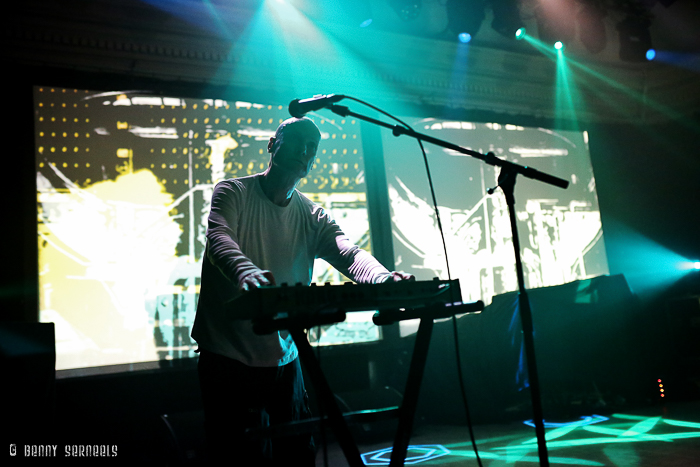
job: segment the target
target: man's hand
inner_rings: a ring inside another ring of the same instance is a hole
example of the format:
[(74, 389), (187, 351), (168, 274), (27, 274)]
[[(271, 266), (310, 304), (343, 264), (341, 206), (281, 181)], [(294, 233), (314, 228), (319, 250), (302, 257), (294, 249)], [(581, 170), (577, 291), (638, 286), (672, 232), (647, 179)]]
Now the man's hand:
[(275, 279), (270, 270), (258, 270), (247, 275), (242, 278), (239, 283), (239, 290), (243, 291), (247, 291), (265, 286), (272, 286), (276, 285)]
[(391, 271), (391, 276), (385, 281), (388, 282), (392, 282), (390, 281), (396, 282), (404, 280), (413, 281), (415, 281), (415, 276), (411, 274), (403, 272), (404, 271), (393, 271), (392, 273)]

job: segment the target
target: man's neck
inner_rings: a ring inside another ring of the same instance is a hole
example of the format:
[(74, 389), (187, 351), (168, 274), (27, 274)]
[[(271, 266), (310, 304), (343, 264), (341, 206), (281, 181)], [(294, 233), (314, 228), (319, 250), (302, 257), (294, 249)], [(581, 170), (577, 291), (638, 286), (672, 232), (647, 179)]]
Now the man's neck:
[(275, 204), (280, 206), (284, 206), (288, 205), (300, 178), (281, 175), (277, 172), (268, 168), (264, 173), (263, 171), (260, 181), (262, 190), (268, 198)]

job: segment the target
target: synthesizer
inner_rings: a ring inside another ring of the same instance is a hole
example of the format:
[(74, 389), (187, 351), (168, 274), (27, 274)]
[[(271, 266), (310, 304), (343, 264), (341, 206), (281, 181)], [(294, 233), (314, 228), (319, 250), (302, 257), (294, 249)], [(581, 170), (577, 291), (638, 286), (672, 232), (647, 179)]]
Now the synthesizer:
[(329, 312), (347, 312), (383, 310), (420, 307), (461, 303), (461, 292), (458, 280), (441, 280), (435, 279), (430, 281), (408, 281), (388, 282), (377, 284), (359, 284), (348, 282), (341, 285), (333, 285), (329, 284), (304, 286), (300, 284), (293, 286), (284, 285), (258, 288), (243, 293), (226, 306), (237, 319), (272, 318), (280, 314), (289, 316)]

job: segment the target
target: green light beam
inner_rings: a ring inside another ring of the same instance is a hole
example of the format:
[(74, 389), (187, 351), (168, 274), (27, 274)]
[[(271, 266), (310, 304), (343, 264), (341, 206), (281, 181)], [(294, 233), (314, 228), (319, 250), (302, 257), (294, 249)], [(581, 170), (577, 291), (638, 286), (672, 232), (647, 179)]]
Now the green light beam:
[[(582, 459), (572, 458), (567, 458), (548, 456), (550, 464), (580, 465), (585, 466), (603, 466), (606, 465), (595, 461), (591, 461)], [(539, 464), (539, 457), (527, 456), (520, 459), (521, 462), (530, 462), (534, 463)]]
[(575, 131), (580, 131), (577, 114), (579, 110), (583, 110), (584, 106), (584, 101), (581, 97), (570, 70), (567, 64), (568, 60), (560, 49), (556, 54), (557, 58), (557, 77), (556, 81), (555, 116), (555, 124), (562, 128), (563, 122), (563, 116), (567, 114), (573, 123)]
[(700, 429), (700, 423), (690, 422), (680, 421), (674, 420), (662, 419), (663, 422), (669, 425), (676, 426), (693, 428), (697, 428)]
[[(696, 132), (700, 132), (700, 126), (694, 123), (686, 116), (652, 99), (647, 96), (624, 85), (574, 60), (569, 57), (568, 62), (579, 70), (629, 97), (643, 106), (648, 107), (672, 120), (676, 121)], [(612, 101), (603, 99), (602, 101), (608, 105), (614, 110), (619, 111)], [(589, 86), (594, 89), (593, 85)]]
[[(467, 458), (475, 458), (476, 456), (473, 450), (450, 450), (449, 456), (453, 455), (455, 456)], [(502, 456), (496, 453), (485, 451), (479, 450), (479, 456), (484, 459), (502, 459)]]
[[(545, 434), (545, 440), (548, 441), (562, 437), (580, 427), (584, 423), (579, 423), (577, 424), (572, 424), (567, 426), (554, 429), (550, 431)], [(537, 438), (533, 438), (523, 443), (537, 443)]]
[[(595, 437), (590, 438), (578, 439), (562, 441), (554, 441), (547, 444), (548, 449), (566, 447), (580, 446), (602, 444), (628, 443), (641, 442), (649, 442), (649, 439), (641, 439), (637, 437), (621, 438)], [(531, 451), (537, 449), (537, 446), (532, 444), (525, 445), (499, 448), (494, 448), (494, 450), (503, 450), (507, 449)]]
[(622, 430), (598, 426), (592, 426), (582, 428), (586, 431), (594, 433), (603, 434), (620, 437), (635, 437), (641, 440), (652, 441), (669, 441), (665, 439), (664, 440), (663, 435), (653, 435), (634, 432), (630, 430)]
[[(663, 442), (668, 443), (676, 440), (700, 438), (700, 431), (662, 434), (654, 434), (650, 432), (663, 424), (671, 426), (700, 429), (700, 423), (674, 420), (667, 420), (660, 417), (655, 417), (621, 414), (612, 414), (612, 418), (631, 421), (632, 423), (617, 422), (601, 426), (603, 424), (580, 424), (552, 429), (546, 434), (548, 447), (551, 451), (574, 447), (601, 445), (611, 446), (647, 442)], [(536, 439), (528, 437), (526, 441), (519, 443), (515, 440), (506, 446), (494, 447), (488, 450), (481, 446), (480, 454), (482, 458), (513, 464), (519, 462), (530, 462), (537, 463), (539, 458), (529, 455), (537, 450)], [(597, 462), (573, 458), (550, 456), (550, 462), (554, 463), (574, 465), (604, 465)], [(461, 458), (474, 458), (475, 455), (471, 449), (451, 450), (452, 455)], [(477, 441), (482, 445), (489, 442), (504, 441), (508, 439), (513, 439), (513, 435)], [(443, 459), (429, 464), (451, 464), (450, 455)], [(574, 439), (562, 439), (566, 434), (575, 433), (580, 436)], [(579, 437), (586, 432), (604, 436)], [(468, 443), (459, 443), (464, 446)]]
[[(477, 445), (482, 444), (493, 443), (503, 441), (516, 439), (522, 437), (519, 435), (508, 435), (504, 436), (482, 439), (476, 440)], [(449, 449), (463, 447), (467, 446), (471, 446), (471, 441), (466, 441), (457, 443), (449, 444), (445, 444), (444, 446)]]
[[(566, 62), (580, 71), (600, 82), (624, 94), (633, 100), (658, 112), (672, 120), (677, 121), (696, 132), (700, 132), (700, 125), (694, 123), (686, 116), (652, 99), (647, 96), (624, 85), (578, 62), (570, 57), (566, 57)], [(557, 51), (551, 46), (525, 33), (523, 39), (543, 54), (554, 60), (557, 56)], [(584, 80), (579, 74), (571, 74), (571, 81), (575, 80), (594, 91), (599, 91), (594, 84)], [(611, 100), (602, 99), (602, 102), (609, 106), (618, 113), (621, 110), (613, 104)]]
[(635, 436), (635, 435), (648, 433), (651, 429), (655, 427), (657, 423), (661, 420), (661, 417), (653, 417), (643, 421), (641, 421), (622, 434), (622, 436)]
[(580, 126), (578, 120), (578, 114), (584, 107), (584, 102), (574, 80), (574, 77), (567, 64), (568, 59), (564, 54), (562, 49), (557, 50), (551, 45), (543, 42), (525, 33), (522, 38), (543, 54), (555, 62), (557, 71), (556, 77), (555, 96), (555, 127), (562, 128), (566, 119), (570, 120), (573, 124), (575, 131), (580, 131)]
[(650, 417), (646, 416), (641, 416), (622, 414), (612, 414), (611, 417), (632, 420), (637, 420), (641, 421), (646, 420)]

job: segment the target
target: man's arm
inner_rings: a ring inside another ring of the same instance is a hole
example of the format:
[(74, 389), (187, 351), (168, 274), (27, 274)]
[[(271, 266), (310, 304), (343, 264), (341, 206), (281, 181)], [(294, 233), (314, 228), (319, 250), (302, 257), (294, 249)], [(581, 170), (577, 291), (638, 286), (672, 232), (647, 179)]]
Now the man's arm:
[(313, 213), (320, 225), (319, 238), (319, 250), (318, 257), (325, 260), (344, 275), (359, 283), (380, 283), (388, 281), (415, 280), (413, 275), (402, 272), (390, 272), (373, 256), (350, 241), (333, 219), (320, 206), (315, 206)]
[(415, 276), (411, 274), (403, 272), (404, 271), (392, 271), (390, 277), (385, 280), (385, 282), (390, 281), (399, 282), (397, 281), (406, 280), (415, 281)]
[(223, 275), (227, 278), (241, 290), (247, 290), (265, 285), (275, 285), (275, 279), (270, 271), (262, 270), (255, 266), (252, 261), (243, 254), (237, 239), (238, 215), (241, 209), (245, 209), (244, 196), (244, 187), (238, 182), (234, 180), (221, 182), (216, 185), (212, 198), (207, 233), (207, 257), (211, 263), (219, 269)]

